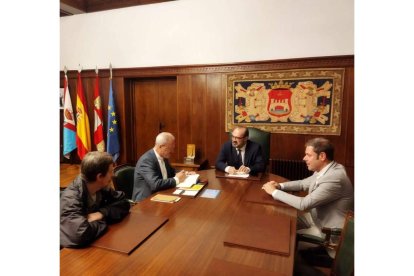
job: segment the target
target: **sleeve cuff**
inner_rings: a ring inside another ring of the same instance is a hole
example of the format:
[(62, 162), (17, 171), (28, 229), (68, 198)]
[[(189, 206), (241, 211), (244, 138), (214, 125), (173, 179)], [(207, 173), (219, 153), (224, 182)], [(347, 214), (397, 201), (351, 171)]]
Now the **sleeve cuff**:
[(108, 210), (105, 208), (100, 208), (99, 211), (103, 216), (103, 219), (107, 217), (108, 215)]

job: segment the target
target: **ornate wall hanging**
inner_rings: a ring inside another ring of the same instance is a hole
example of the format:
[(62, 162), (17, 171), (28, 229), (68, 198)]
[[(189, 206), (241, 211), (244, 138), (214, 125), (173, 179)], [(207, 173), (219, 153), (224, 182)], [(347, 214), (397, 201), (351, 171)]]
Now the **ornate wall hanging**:
[(226, 108), (226, 131), (231, 131), (235, 125), (254, 127), (274, 133), (314, 134), (331, 135), (340, 135), (341, 129), (341, 113), (344, 69), (317, 69), (286, 70), (266, 72), (247, 72), (227, 75)]

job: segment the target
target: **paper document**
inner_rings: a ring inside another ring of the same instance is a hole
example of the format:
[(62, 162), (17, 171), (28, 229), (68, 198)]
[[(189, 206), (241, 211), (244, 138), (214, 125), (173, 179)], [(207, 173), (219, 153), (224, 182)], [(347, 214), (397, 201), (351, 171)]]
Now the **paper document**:
[(209, 198), (216, 198), (220, 192), (220, 190), (210, 189), (206, 189), (200, 196), (200, 197)]
[(188, 175), (185, 180), (177, 185), (176, 187), (181, 188), (186, 188), (190, 187), (198, 182), (198, 180), (200, 176), (199, 174), (191, 174), (193, 175)]
[(193, 196), (197, 195), (198, 191), (194, 190), (185, 190), (182, 194), (182, 195)]
[(245, 178), (249, 177), (249, 174), (245, 173), (237, 172), (233, 174), (228, 174), (228, 176), (235, 177)]
[(206, 184), (203, 184), (199, 183), (187, 188), (185, 187), (182, 188), (178, 187), (173, 193), (173, 194), (178, 195), (190, 196), (194, 197), (203, 189)]

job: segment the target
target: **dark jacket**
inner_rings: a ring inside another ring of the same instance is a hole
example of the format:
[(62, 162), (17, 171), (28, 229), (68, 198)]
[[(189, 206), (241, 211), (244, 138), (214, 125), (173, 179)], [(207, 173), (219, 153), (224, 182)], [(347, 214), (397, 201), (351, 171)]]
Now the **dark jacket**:
[[(250, 168), (250, 174), (256, 174), (260, 172), (265, 172), (265, 163), (263, 157), (263, 153), (260, 144), (254, 142), (249, 140), (247, 140), (245, 152), (244, 165)], [(216, 169), (224, 171), (227, 166), (232, 166), (238, 169), (237, 162), (237, 151), (232, 145), (231, 141), (227, 141), (222, 147), (218, 157), (216, 161)]]
[(175, 170), (171, 166), (168, 160), (164, 158), (164, 161), (167, 173), (167, 179), (163, 179), (161, 169), (157, 158), (155, 154), (154, 149), (150, 149), (145, 153), (141, 156), (137, 163), (135, 168), (134, 179), (134, 185), (132, 199), (135, 201), (140, 201), (148, 197), (152, 194), (158, 191), (171, 188), (177, 186), (174, 178), (175, 174)]
[[(60, 245), (64, 247), (81, 247), (89, 244), (105, 232), (107, 228), (107, 224), (115, 223), (121, 220), (129, 213), (130, 205), (124, 193), (120, 191), (115, 191), (112, 189), (102, 189), (96, 193), (98, 200), (93, 206), (88, 207), (88, 192), (85, 181), (79, 176), (62, 192), (60, 203)], [(88, 222), (87, 215), (98, 211), (103, 214), (104, 219), (92, 222)]]

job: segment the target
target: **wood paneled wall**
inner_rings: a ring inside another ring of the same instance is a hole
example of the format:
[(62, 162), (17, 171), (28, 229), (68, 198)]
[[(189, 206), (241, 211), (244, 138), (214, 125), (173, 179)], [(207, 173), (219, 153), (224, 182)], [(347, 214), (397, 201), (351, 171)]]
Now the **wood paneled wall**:
[[(259, 71), (312, 68), (345, 68), (342, 113), (341, 136), (325, 136), (335, 144), (335, 160), (344, 165), (352, 181), (354, 177), (354, 56), (335, 56), (328, 57), (251, 62), (233, 64), (161, 67), (117, 69), (113, 69), (113, 86), (118, 117), (120, 124), (120, 133), (121, 153), (118, 163), (136, 163), (139, 157), (135, 153), (139, 137), (134, 137), (134, 132), (131, 128), (134, 124), (134, 108), (133, 104), (134, 82), (140, 79), (167, 77), (174, 77), (177, 81), (177, 87), (178, 133), (173, 133), (177, 138), (176, 152), (171, 161), (181, 162), (186, 153), (186, 144), (191, 143), (196, 144), (198, 161), (209, 159), (210, 165), (214, 165), (216, 156), (222, 144), (228, 139), (228, 135), (225, 131), (225, 76), (230, 73), (248, 71)], [(317, 136), (298, 134), (282, 134), (272, 133), (270, 158), (279, 159), (302, 159), (304, 154), (304, 145), (307, 140)], [(92, 140), (93, 142), (93, 92), (95, 77), (95, 70), (87, 70), (82, 72), (82, 80), (88, 107)], [(105, 134), (107, 123), (107, 109), (109, 90), (109, 70), (99, 70), (100, 82), (100, 93), (103, 106), (104, 126)], [(76, 104), (77, 71), (69, 71), (68, 74), (71, 97), (74, 111)], [(75, 152), (69, 162), (79, 163)], [(63, 87), (63, 72), (61, 72), (61, 87)], [(61, 159), (63, 163), (69, 161)]]

